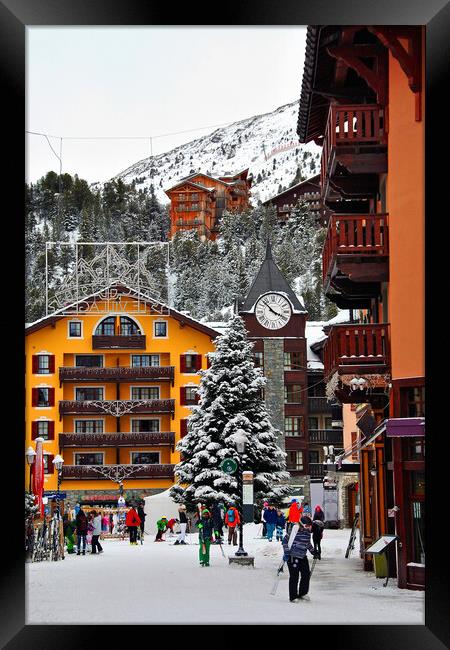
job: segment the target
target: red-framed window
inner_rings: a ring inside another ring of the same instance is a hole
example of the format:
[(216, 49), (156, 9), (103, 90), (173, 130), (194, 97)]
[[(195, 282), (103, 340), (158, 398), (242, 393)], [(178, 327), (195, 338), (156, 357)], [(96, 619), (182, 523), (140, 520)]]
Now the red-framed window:
[(45, 440), (54, 440), (54, 421), (46, 420), (38, 420), (32, 422), (32, 440), (36, 439), (37, 437), (41, 437)]
[(32, 389), (32, 407), (51, 407), (55, 405), (55, 389), (51, 387), (37, 387)]
[(188, 420), (186, 419), (181, 419), (180, 422), (180, 438), (182, 438), (186, 436), (188, 431)]
[(180, 372), (185, 373), (194, 373), (201, 369), (202, 365), (202, 356), (199, 354), (184, 354), (180, 356)]
[(53, 474), (54, 472), (54, 466), (53, 462), (54, 456), (53, 454), (44, 454), (43, 458), (44, 464), (44, 473), (47, 474)]
[(53, 355), (42, 354), (32, 355), (32, 374), (53, 374), (55, 371), (55, 356)]
[(180, 387), (180, 405), (194, 405), (199, 401), (199, 397), (197, 393), (197, 387), (195, 386)]

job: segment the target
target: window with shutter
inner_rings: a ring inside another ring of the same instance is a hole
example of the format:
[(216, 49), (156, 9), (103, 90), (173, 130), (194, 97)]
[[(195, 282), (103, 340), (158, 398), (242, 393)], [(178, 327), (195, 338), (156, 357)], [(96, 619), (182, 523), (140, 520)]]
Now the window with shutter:
[(54, 406), (55, 404), (55, 389), (53, 388), (49, 388), (48, 390), (48, 394), (49, 406)]
[(180, 404), (182, 405), (186, 405), (186, 391), (185, 387), (180, 387)]
[(183, 438), (187, 433), (187, 426), (188, 420), (186, 419), (181, 419), (180, 422), (180, 437)]
[(201, 369), (202, 367), (202, 355), (198, 354), (197, 356), (196, 354), (196, 369), (197, 371)]
[(33, 374), (37, 374), (38, 372), (38, 364), (39, 362), (38, 355), (33, 355), (32, 358), (32, 372)]
[(54, 429), (55, 425), (54, 421), (49, 421), (48, 424), (48, 439), (50, 440), (54, 440), (55, 436), (55, 432)]
[(187, 371), (186, 360), (186, 355), (180, 355), (180, 371), (181, 373), (185, 373)]
[(44, 473), (47, 474), (53, 474), (54, 472), (54, 466), (53, 462), (54, 456), (53, 454), (45, 454), (44, 457)]
[(32, 424), (32, 440), (33, 440), (38, 437), (38, 423), (37, 421), (33, 421)]

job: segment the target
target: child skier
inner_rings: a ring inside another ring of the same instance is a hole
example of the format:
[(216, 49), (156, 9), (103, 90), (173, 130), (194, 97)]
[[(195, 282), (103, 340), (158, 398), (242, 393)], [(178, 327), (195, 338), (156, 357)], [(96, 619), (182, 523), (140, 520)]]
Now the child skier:
[(284, 530), (285, 528), (286, 520), (284, 515), (280, 509), (277, 510), (276, 531), (276, 541), (278, 541), (282, 542)]
[(214, 527), (212, 519), (211, 519), (209, 510), (205, 509), (202, 512), (202, 516), (198, 523), (196, 524), (199, 530), (199, 556), (200, 566), (209, 566), (209, 557), (211, 541), (215, 542)]
[[(293, 539), (291, 541), (288, 534), (284, 537), (283, 542), (284, 554), (283, 558), (287, 563), (290, 576), (289, 581), (289, 594), (290, 602), (294, 602), (305, 597), (309, 590), (310, 572), (308, 560), (306, 554), (308, 549), (314, 557), (318, 557), (311, 543), (311, 531), (312, 521), (309, 516), (303, 515), (300, 520), (298, 529)], [(299, 578), (300, 573), (300, 585), (298, 584)], [(291, 532), (294, 533), (295, 529)]]
[(165, 541), (162, 537), (163, 533), (166, 531), (167, 527), (167, 519), (164, 515), (160, 520), (157, 521), (157, 534), (155, 540), (155, 542), (161, 542)]
[(228, 527), (228, 543), (230, 546), (232, 542), (236, 547), (237, 543), (237, 527), (240, 523), (240, 519), (238, 511), (234, 506), (230, 505), (226, 513), (224, 521), (226, 526)]
[(312, 524), (312, 536), (313, 540), (314, 548), (318, 555), (318, 559), (321, 560), (321, 541), (323, 536), (324, 526), (324, 520), (325, 516), (323, 511), (319, 504), (315, 507), (315, 511)]

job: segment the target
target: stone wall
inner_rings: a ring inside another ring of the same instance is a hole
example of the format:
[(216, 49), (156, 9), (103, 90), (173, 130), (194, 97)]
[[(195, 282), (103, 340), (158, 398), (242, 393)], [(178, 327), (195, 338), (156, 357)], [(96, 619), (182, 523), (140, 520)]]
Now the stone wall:
[(264, 339), (264, 374), (268, 380), (265, 389), (265, 401), (272, 425), (281, 432), (277, 439), (277, 444), (281, 449), (285, 450), (284, 435), (284, 340), (281, 338)]

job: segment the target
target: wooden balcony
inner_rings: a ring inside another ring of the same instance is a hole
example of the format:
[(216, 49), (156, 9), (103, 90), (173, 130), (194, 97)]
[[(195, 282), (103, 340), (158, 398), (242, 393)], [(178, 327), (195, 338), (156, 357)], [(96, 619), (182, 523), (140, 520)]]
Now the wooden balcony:
[(308, 468), (308, 472), (311, 478), (318, 478), (323, 479), (327, 474), (328, 473), (326, 464), (318, 463), (309, 463)]
[(367, 374), (387, 374), (390, 370), (390, 363), (389, 324), (344, 324), (340, 325), (333, 325), (330, 330), (324, 346), (324, 368), (325, 376), (329, 376), (337, 371), (339, 375), (346, 374), (362, 375)]
[(143, 367), (60, 367), (59, 372), (60, 387), (63, 382), (81, 382), (85, 381), (92, 382), (100, 381), (105, 382), (120, 382), (147, 381), (171, 381), (173, 386), (174, 378), (174, 366), (147, 366)]
[(308, 397), (308, 413), (324, 413), (331, 412), (331, 405), (328, 401), (326, 397), (312, 397)]
[(389, 267), (388, 214), (334, 214), (330, 216), (327, 234), (322, 253), (323, 290), (327, 293), (331, 286), (334, 291), (346, 294), (349, 280), (353, 283), (377, 283), (389, 281)]
[(175, 399), (155, 399), (151, 400), (59, 400), (59, 412), (60, 418), (65, 415), (79, 415), (104, 414), (119, 417), (131, 413), (155, 414), (160, 413), (170, 413), (174, 418), (175, 403)]
[(343, 441), (343, 434), (342, 430), (334, 429), (309, 429), (308, 433), (309, 443), (318, 444), (324, 444), (341, 445), (342, 447)]
[(92, 349), (146, 349), (146, 335), (92, 335)]
[[(140, 465), (133, 471), (133, 465), (125, 465), (103, 465), (98, 466), (90, 465), (64, 465), (62, 471), (62, 480), (81, 479), (107, 480), (111, 482), (112, 478), (106, 473), (110, 472), (113, 473), (115, 468), (116, 470), (130, 472), (129, 476), (125, 477), (130, 480), (141, 479), (156, 479), (165, 478), (174, 479), (174, 464), (151, 464), (144, 466)], [(98, 470), (105, 469), (105, 475)]]
[(62, 448), (73, 447), (88, 448), (111, 447), (131, 447), (136, 446), (143, 447), (170, 446), (174, 451), (175, 441), (175, 432), (121, 432), (119, 433), (61, 433), (59, 436), (59, 446)]
[(331, 104), (329, 111), (328, 119), (324, 137), (321, 161), (321, 179), (322, 197), (326, 199), (329, 191), (330, 182), (339, 182), (335, 178), (338, 165), (350, 173), (350, 178), (346, 177), (347, 187), (343, 186), (344, 193), (351, 194), (350, 184), (357, 182), (355, 175), (376, 174), (387, 172), (387, 139), (385, 129), (385, 115), (384, 108), (378, 104), (342, 105)]

